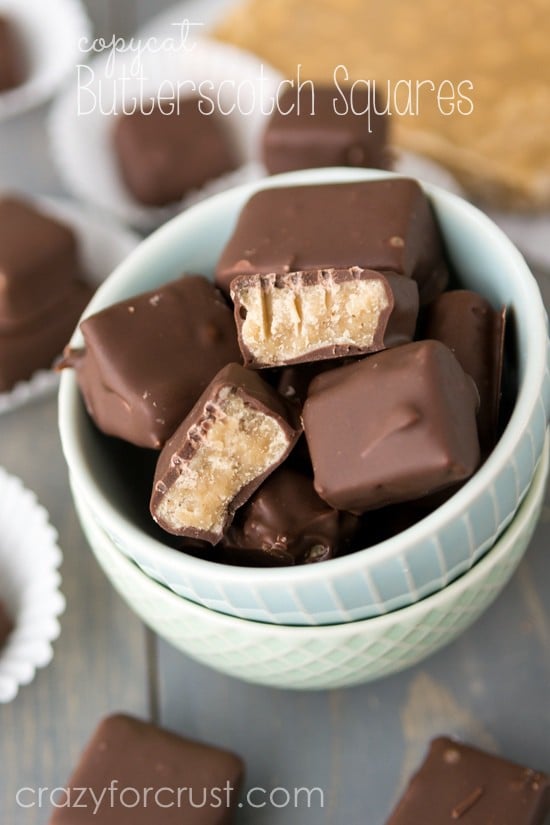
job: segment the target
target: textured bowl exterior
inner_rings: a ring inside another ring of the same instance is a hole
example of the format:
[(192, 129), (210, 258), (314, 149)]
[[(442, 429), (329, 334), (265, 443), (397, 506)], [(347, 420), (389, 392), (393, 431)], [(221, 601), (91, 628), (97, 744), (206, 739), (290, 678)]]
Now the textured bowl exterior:
[[(235, 568), (193, 558), (166, 547), (139, 527), (137, 514), (130, 511), (125, 490), (109, 471), (79, 396), (75, 378), (67, 371), (62, 377), (60, 393), (60, 429), (64, 451), (76, 489), (94, 517), (121, 551), (134, 560), (151, 577), (185, 598), (226, 614), (277, 624), (313, 625), (342, 623), (382, 615), (417, 602), (447, 585), (473, 566), (485, 554), (512, 519), (531, 482), (543, 445), (550, 407), (550, 351), (545, 310), (537, 285), (517, 249), (487, 217), (459, 198), (426, 185), (441, 226), (451, 261), (466, 287), (479, 289), (495, 304), (512, 307), (510, 315), (518, 344), (520, 387), (517, 404), (503, 437), (485, 464), (457, 494), (427, 518), (392, 539), (344, 558), (298, 568), (266, 569)], [(180, 275), (182, 270), (211, 273), (241, 208), (255, 190), (268, 186), (382, 178), (390, 173), (368, 170), (332, 169), (293, 173), (232, 190), (188, 210), (145, 241), (99, 290), (91, 304), (90, 312)]]
[(148, 577), (119, 551), (97, 524), (80, 498), (76, 497), (81, 522), (97, 560), (118, 591), (143, 621), (180, 650), (207, 665), (243, 680), (281, 688), (306, 689), (328, 689), (367, 682), (402, 670), (418, 662), (453, 640), (480, 616), (502, 590), (520, 562), (532, 535), (542, 506), (548, 472), (548, 450), (547, 446), (535, 478), (513, 521), (489, 553), (473, 568), (446, 588), (416, 604), (382, 617), (328, 627), (293, 627), (262, 624), (216, 613), (180, 598)]

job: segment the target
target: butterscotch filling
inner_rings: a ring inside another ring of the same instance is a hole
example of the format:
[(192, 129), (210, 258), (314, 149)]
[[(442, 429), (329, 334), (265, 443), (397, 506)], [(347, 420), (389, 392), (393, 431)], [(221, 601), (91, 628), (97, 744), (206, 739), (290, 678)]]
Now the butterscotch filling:
[(241, 332), (243, 343), (259, 363), (276, 365), (301, 357), (325, 347), (354, 346), (367, 349), (372, 346), (382, 312), (388, 308), (389, 300), (383, 280), (374, 278), (339, 281), (328, 273), (324, 273), (324, 277), (314, 284), (306, 285), (299, 274), (294, 274), (286, 280), (284, 286), (277, 286), (275, 276), (261, 276), (256, 283), (238, 288), (236, 295), (241, 306), (242, 327)]
[(240, 490), (280, 460), (288, 447), (288, 437), (274, 418), (246, 404), (236, 394), (226, 394), (215, 403), (209, 402), (203, 419), (189, 431), (189, 441), (200, 439), (200, 444), (191, 459), (179, 463), (176, 455), (174, 464), (180, 467), (181, 473), (163, 496), (157, 508), (158, 517), (176, 530), (188, 527), (203, 531), (221, 532), (225, 523), (228, 507)]

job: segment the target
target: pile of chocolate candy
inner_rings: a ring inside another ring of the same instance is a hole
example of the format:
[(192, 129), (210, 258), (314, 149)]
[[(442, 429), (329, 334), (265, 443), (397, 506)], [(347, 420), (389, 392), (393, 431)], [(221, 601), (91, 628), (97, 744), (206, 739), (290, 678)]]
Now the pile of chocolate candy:
[(100, 430), (139, 447), (159, 450), (149, 507), (154, 520), (186, 550), (220, 562), (266, 565), (313, 563), (371, 544), (411, 524), (450, 495), (474, 473), (498, 439), (505, 311), (493, 308), (480, 294), (460, 289), (445, 291), (452, 277), (437, 222), (425, 193), (414, 180), (393, 178), (373, 181), (266, 189), (253, 196), (242, 210), (238, 223), (218, 262), (215, 286), (202, 275), (187, 275), (156, 290), (109, 307), (81, 323), (85, 347), (66, 351), (62, 367), (75, 366), (87, 409)]

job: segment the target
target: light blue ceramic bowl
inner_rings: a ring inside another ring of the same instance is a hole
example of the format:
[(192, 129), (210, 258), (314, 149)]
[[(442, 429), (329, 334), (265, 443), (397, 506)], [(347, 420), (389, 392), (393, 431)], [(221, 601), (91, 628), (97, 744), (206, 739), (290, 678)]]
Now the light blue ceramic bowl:
[(450, 585), (417, 603), (380, 617), (332, 626), (302, 627), (277, 626), (244, 620), (212, 611), (177, 596), (148, 577), (119, 551), (93, 518), (78, 493), (76, 497), (80, 521), (99, 564), (120, 594), (147, 625), (183, 652), (216, 669), (244, 680), (274, 687), (300, 689), (324, 689), (342, 687), (373, 680), (402, 670), (422, 660), (454, 639), (479, 617), (498, 595), (514, 572), (530, 542), (543, 502), (548, 469), (548, 445), (528, 492), (510, 525), (481, 561)]
[[(219, 612), (270, 623), (304, 625), (335, 624), (381, 615), (416, 602), (445, 587), (484, 555), (511, 520), (530, 483), (542, 450), (550, 407), (549, 347), (546, 315), (538, 287), (519, 251), (487, 217), (463, 200), (431, 186), (426, 186), (439, 220), (450, 258), (463, 286), (481, 291), (497, 306), (508, 305), (517, 340), (519, 392), (514, 412), (501, 440), (485, 464), (459, 492), (427, 518), (392, 539), (346, 557), (320, 564), (293, 568), (267, 569), (236, 568), (196, 559), (166, 547), (145, 531), (144, 514), (134, 511), (123, 474), (116, 472), (104, 441), (98, 438), (81, 402), (74, 374), (66, 370), (62, 377), (60, 393), (60, 429), (64, 452), (77, 494), (118, 548), (133, 560), (150, 576), (184, 597)], [(284, 175), (228, 191), (198, 205), (174, 219), (145, 241), (101, 287), (88, 308), (89, 313), (179, 276), (182, 271), (212, 273), (220, 253), (232, 231), (242, 206), (256, 190), (270, 186), (350, 181), (386, 177), (390, 173), (368, 170), (322, 169)]]

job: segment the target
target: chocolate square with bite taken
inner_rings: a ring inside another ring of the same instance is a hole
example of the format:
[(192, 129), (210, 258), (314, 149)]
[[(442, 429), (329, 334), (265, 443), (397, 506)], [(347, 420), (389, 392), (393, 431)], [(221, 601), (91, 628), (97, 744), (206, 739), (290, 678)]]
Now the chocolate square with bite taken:
[(234, 363), (228, 365), (217, 374), (161, 452), (156, 470), (150, 507), (153, 518), (167, 532), (217, 544), (221, 539), (235, 512), (290, 453), (300, 434), (296, 413), (274, 389), (255, 372)]
[(156, 105), (148, 114), (138, 109), (135, 113), (117, 116), (113, 133), (114, 147), (121, 175), (131, 195), (139, 202), (148, 206), (165, 206), (180, 200), (189, 192), (202, 186), (208, 181), (236, 168), (234, 154), (220, 118), (216, 113), (202, 114), (199, 108), (199, 97), (176, 99), (173, 110)]
[(319, 375), (311, 382), (303, 412), (304, 428), (313, 466), (315, 488), (320, 496), (334, 508), (358, 514), (390, 504), (417, 499), (448, 486), (473, 474), (479, 463), (479, 447), (476, 418), (479, 397), (473, 380), (465, 374), (452, 352), (438, 341), (420, 341), (380, 352), (355, 363)]
[(48, 825), (182, 825), (231, 825), (243, 775), (243, 764), (240, 758), (226, 751), (192, 741), (143, 721), (121, 714), (105, 718), (97, 728), (69, 782), (61, 803), (52, 814)]
[(282, 275), (292, 272), (357, 267), (412, 277), (417, 281), (421, 303), (429, 302), (446, 287), (448, 276), (441, 236), (428, 199), (417, 181), (405, 178), (391, 178), (379, 180), (345, 183), (271, 188), (257, 192), (243, 207), (234, 232), (222, 252), (216, 270), (216, 283), (229, 295), (232, 279), (241, 275), (275, 274)]
[(353, 267), (349, 269), (332, 269), (290, 273), (282, 275), (246, 275), (235, 278), (231, 283), (231, 294), (235, 307), (235, 319), (239, 335), (239, 342), (245, 365), (257, 368), (276, 366), (365, 354), (412, 341), (414, 335), (418, 311), (418, 289), (415, 281), (405, 276)]
[(457, 822), (462, 825), (543, 825), (550, 810), (550, 777), (446, 737), (439, 737), (432, 742), (425, 760), (412, 779), (386, 825), (418, 825), (428, 823), (440, 824)]
[(306, 98), (299, 96), (295, 88), (287, 89), (281, 96), (265, 130), (263, 142), (263, 154), (264, 162), (270, 174), (274, 174), (308, 168), (339, 166), (390, 168), (390, 155), (387, 143), (389, 119), (382, 113), (384, 106), (379, 94), (376, 100), (370, 89), (363, 88), (359, 89), (342, 88), (338, 91), (333, 87), (316, 84), (313, 95)]

